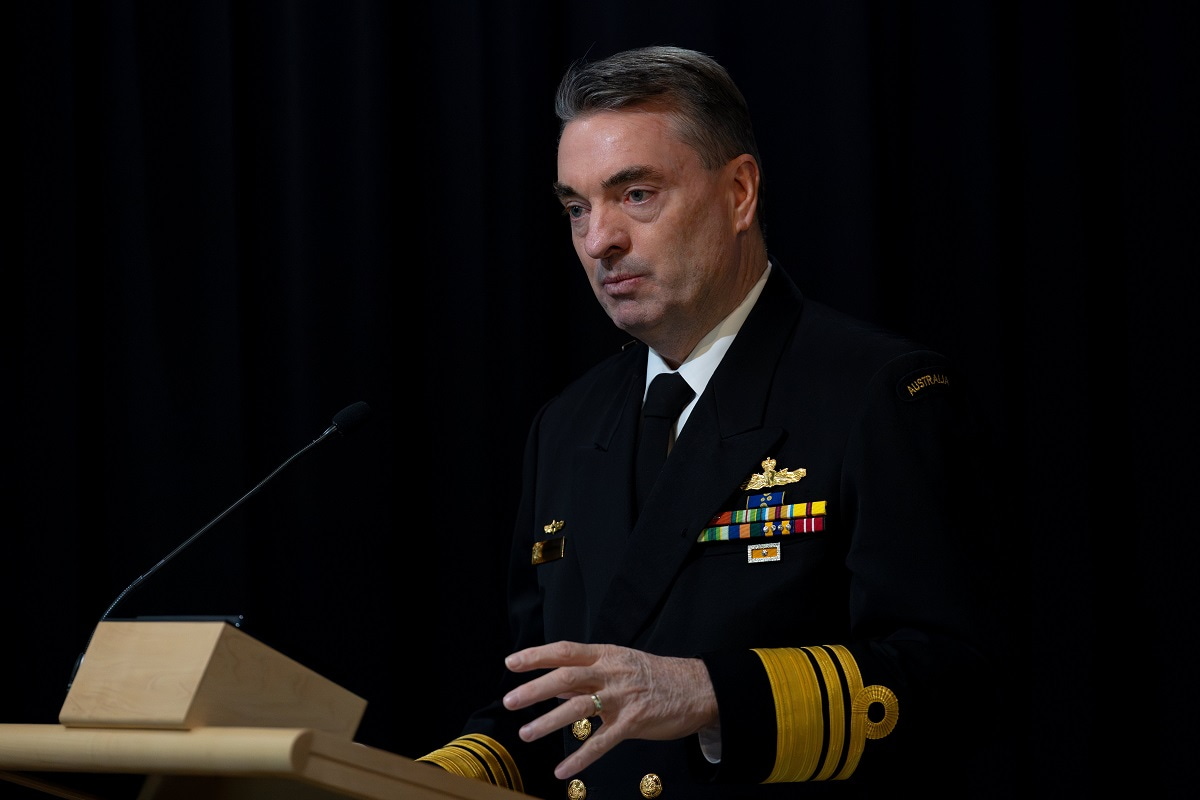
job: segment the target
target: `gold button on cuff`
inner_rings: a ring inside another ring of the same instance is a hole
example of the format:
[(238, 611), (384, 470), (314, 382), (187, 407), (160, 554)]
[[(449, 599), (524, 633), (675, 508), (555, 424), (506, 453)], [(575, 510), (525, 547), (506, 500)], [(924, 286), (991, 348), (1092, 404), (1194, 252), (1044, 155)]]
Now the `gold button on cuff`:
[(642, 778), (640, 782), (639, 789), (641, 796), (645, 798), (656, 798), (660, 796), (663, 789), (663, 785), (659, 776), (653, 773), (649, 773)]
[(569, 800), (584, 800), (587, 795), (587, 790), (585, 785), (582, 780), (576, 779), (572, 779), (569, 783), (567, 789), (567, 796)]
[(571, 732), (576, 739), (581, 741), (587, 739), (592, 730), (592, 725), (589, 719), (585, 719), (576, 720), (572, 725)]

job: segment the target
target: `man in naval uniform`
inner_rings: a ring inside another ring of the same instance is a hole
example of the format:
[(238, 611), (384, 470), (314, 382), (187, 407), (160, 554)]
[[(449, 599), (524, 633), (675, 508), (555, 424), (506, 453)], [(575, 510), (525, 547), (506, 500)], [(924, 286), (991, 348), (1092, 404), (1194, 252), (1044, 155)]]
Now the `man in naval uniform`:
[[(989, 591), (987, 565), (973, 550), (994, 510), (979, 492), (979, 450), (961, 378), (944, 356), (804, 297), (767, 247), (761, 213), (763, 173), (746, 101), (723, 67), (700, 52), (659, 46), (574, 64), (565, 75), (555, 97), (561, 123), (556, 189), (583, 270), (612, 322), (635, 339), (565, 388), (535, 416), (527, 442), (520, 504), (510, 564), (509, 612), (514, 647), (496, 700), (466, 721), (462, 736), (419, 759), (450, 771), (543, 798), (863, 797), (915, 788), (926, 796), (966, 796), (960, 767), (971, 754), (968, 745), (985, 726), (991, 694), (991, 627), (979, 596)], [(673, 382), (678, 410), (651, 412), (647, 396), (657, 377)], [(649, 448), (650, 413), (667, 418), (668, 438)]]

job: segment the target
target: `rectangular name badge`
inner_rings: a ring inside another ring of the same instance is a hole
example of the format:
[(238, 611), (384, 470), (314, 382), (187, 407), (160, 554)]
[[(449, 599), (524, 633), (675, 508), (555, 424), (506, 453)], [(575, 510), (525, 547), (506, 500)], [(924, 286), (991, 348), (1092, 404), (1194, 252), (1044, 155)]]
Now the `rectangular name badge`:
[(555, 538), (536, 542), (533, 546), (531, 564), (538, 565), (563, 558), (565, 543), (565, 537), (560, 536)]
[(747, 545), (748, 559), (748, 563), (755, 563), (777, 561), (781, 560), (781, 547), (779, 543), (764, 543), (764, 544)]

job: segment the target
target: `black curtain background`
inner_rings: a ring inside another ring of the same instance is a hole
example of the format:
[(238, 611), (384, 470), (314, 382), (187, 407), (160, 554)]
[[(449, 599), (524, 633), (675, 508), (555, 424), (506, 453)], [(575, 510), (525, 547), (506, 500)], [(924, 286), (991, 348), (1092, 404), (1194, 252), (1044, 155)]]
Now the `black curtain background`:
[(20, 0), (0, 11), (12, 61), (5, 113), (4, 390), (10, 423), (3, 452), (8, 513), (3, 532), (0, 722), (55, 723), (73, 665), (101, 615), (128, 585), (320, 434), (341, 407), (363, 399), (374, 411), (364, 428), (309, 451), (122, 600), (112, 616), (243, 613), (246, 632), (369, 700), (358, 741), (413, 757), (452, 739), (469, 709), (491, 698), (506, 647), (503, 574), (526, 426), (544, 399), (623, 341), (591, 296), (549, 186), (555, 175), (554, 87), (569, 61), (642, 44), (683, 44), (717, 56), (747, 93), (764, 158), (769, 249), (812, 297), (915, 336), (960, 362), (1001, 447), (995, 465), (1008, 578), (993, 590), (1009, 600), (1021, 635), (1008, 703), (989, 685), (963, 700), (963, 735), (998, 729), (1007, 748), (979, 770), (977, 796), (1076, 796), (1087, 787), (1125, 780), (1165, 797), (1190, 783), (1190, 601), (1196, 557), (1192, 303), (1197, 265), (1197, 6), (1191, 3), (939, 2), (494, 2)]

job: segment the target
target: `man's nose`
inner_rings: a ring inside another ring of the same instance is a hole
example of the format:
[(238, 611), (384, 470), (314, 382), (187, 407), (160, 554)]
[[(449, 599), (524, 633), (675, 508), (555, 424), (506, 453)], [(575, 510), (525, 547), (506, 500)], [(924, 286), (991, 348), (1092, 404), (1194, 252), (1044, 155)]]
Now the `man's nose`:
[(584, 244), (585, 251), (590, 258), (603, 259), (628, 249), (629, 239), (625, 216), (618, 211), (601, 207), (593, 209), (590, 216), (589, 225)]

